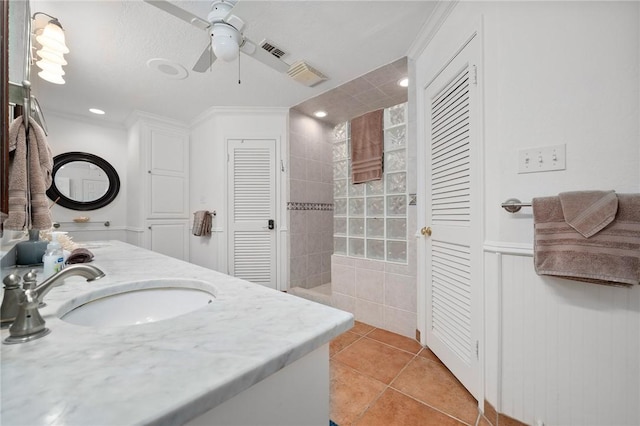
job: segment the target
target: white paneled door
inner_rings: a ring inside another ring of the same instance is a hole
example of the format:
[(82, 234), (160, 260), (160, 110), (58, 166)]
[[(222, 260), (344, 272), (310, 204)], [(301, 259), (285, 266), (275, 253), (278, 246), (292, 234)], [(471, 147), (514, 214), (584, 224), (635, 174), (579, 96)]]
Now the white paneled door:
[(481, 249), (482, 223), (479, 219), (480, 210), (479, 145), (481, 141), (477, 73), (480, 43), (475, 37), (452, 59), (426, 88), (424, 97), (427, 182), (426, 227), (421, 230), (426, 239), (425, 261), (426, 315), (426, 341), (428, 346), (477, 399), (481, 394), (481, 371), (479, 359), (482, 296)]
[(277, 285), (276, 276), (276, 180), (275, 158), (276, 140), (263, 140), (229, 139), (228, 142), (229, 162), (228, 166), (229, 196), (229, 270), (231, 275), (276, 289)]

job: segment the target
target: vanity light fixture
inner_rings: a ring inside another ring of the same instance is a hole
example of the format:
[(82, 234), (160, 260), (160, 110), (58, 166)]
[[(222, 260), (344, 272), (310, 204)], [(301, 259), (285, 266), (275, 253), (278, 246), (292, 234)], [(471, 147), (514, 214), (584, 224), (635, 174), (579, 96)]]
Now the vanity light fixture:
[(62, 68), (63, 65), (68, 65), (63, 55), (70, 52), (66, 44), (64, 31), (58, 19), (52, 16), (42, 12), (36, 12), (32, 17), (33, 21), (38, 14), (44, 15), (51, 18), (48, 22), (45, 27), (36, 31), (36, 40), (41, 45), (40, 49), (36, 51), (36, 55), (42, 58), (35, 63), (41, 70), (38, 75), (45, 80), (57, 84), (65, 84), (65, 80), (61, 77), (65, 74)]
[(89, 111), (94, 114), (100, 115), (104, 115), (105, 113), (105, 111), (95, 108), (90, 108)]
[(319, 110), (321, 111), (318, 111), (314, 112), (314, 116), (319, 118), (323, 118), (327, 116), (327, 112), (323, 111)]
[(396, 83), (400, 86), (405, 88), (409, 86), (409, 81), (408, 77), (406, 77), (401, 79)]

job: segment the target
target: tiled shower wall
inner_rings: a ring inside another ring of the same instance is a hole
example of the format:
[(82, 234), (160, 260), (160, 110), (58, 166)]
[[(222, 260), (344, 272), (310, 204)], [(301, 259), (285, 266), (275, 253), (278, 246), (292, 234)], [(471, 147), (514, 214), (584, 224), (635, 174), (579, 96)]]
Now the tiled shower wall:
[(333, 250), (333, 167), (332, 152), (333, 146), (332, 127), (291, 109), (290, 114), (290, 158), (289, 165), (290, 189), (288, 206), (290, 231), (289, 245), (290, 261), (290, 287), (298, 287), (309, 288), (331, 282), (331, 257)]
[(385, 156), (383, 180), (354, 185), (349, 182), (349, 138), (348, 123), (334, 128), (334, 253), (332, 260), (332, 303), (335, 307), (354, 313), (357, 320), (410, 337), (415, 337), (417, 312), (416, 303), (416, 243), (411, 230), (416, 230), (416, 210), (410, 194), (415, 192), (415, 156), (414, 147), (407, 138), (408, 118), (407, 103), (385, 109), (384, 120)]

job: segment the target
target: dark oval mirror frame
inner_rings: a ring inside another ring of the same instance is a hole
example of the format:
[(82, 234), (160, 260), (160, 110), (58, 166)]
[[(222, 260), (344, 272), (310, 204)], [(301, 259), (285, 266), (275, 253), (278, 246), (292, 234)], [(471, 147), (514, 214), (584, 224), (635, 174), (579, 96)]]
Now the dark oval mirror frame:
[[(83, 211), (94, 210), (105, 206), (112, 202), (116, 197), (120, 188), (120, 181), (116, 170), (105, 160), (95, 155), (81, 152), (69, 152), (58, 155), (54, 157), (54, 164), (52, 172), (52, 182), (51, 186), (46, 193), (49, 198), (61, 206), (69, 209)], [(106, 174), (109, 181), (109, 186), (105, 194), (101, 197), (95, 200), (87, 202), (77, 201), (69, 198), (60, 192), (55, 184), (55, 177), (58, 170), (63, 166), (74, 161), (83, 161), (92, 163), (101, 168)]]

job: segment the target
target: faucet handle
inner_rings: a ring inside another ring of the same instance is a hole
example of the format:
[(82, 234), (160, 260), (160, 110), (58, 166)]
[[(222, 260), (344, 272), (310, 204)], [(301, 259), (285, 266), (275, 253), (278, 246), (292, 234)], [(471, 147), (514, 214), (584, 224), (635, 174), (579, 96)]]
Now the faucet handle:
[(5, 289), (9, 290), (10, 289), (14, 289), (20, 286), (21, 278), (16, 274), (11, 274), (7, 275), (3, 280), (3, 284), (5, 285)]
[(29, 289), (33, 289), (36, 287), (37, 283), (37, 275), (36, 271), (32, 269), (32, 270), (26, 273), (23, 277), (23, 287), (25, 290)]

